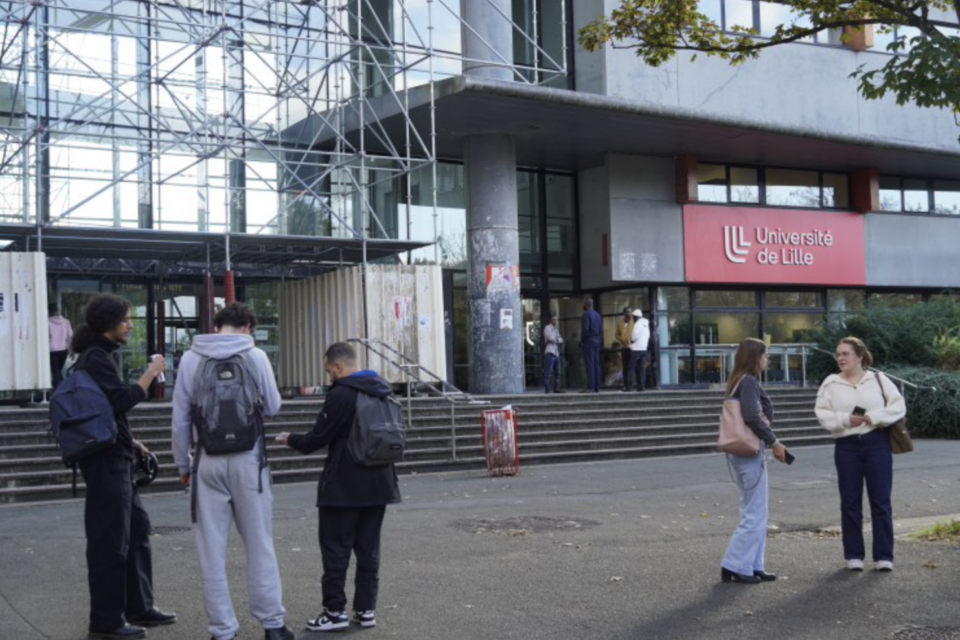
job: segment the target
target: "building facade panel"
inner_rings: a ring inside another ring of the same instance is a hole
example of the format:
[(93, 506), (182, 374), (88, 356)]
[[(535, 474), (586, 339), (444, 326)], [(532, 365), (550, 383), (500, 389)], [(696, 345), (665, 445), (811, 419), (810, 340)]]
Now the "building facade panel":
[(868, 286), (891, 287), (960, 288), (960, 262), (957, 247), (957, 239), (960, 235), (960, 219), (954, 217), (884, 214), (871, 214), (866, 217), (866, 280)]

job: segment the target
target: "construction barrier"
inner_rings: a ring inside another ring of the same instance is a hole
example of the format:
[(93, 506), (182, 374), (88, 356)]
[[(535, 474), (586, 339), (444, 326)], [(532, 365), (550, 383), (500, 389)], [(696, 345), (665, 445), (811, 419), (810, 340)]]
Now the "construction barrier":
[(517, 428), (518, 422), (516, 410), (509, 405), (501, 409), (482, 411), (481, 424), (483, 447), (488, 471), (492, 477), (511, 476), (519, 473), (520, 465), (519, 454), (517, 442)]

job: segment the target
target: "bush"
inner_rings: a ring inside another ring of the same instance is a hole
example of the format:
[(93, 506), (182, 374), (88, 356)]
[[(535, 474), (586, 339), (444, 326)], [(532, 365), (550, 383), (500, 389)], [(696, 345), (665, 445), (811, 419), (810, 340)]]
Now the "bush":
[[(960, 370), (960, 339), (957, 334), (957, 328), (960, 324), (960, 300), (944, 299), (905, 307), (874, 306), (844, 317), (842, 322), (834, 315), (830, 316), (808, 335), (808, 341), (832, 353), (841, 338), (854, 335), (864, 341), (874, 356), (874, 366), (882, 370), (897, 365)], [(837, 370), (832, 357), (819, 353), (811, 356), (808, 362), (808, 372), (812, 380), (821, 380)]]
[(901, 366), (883, 367), (885, 372), (919, 385), (936, 387), (936, 391), (913, 389), (906, 386), (904, 393), (908, 408), (907, 425), (911, 435), (933, 438), (960, 439), (960, 373), (925, 367)]

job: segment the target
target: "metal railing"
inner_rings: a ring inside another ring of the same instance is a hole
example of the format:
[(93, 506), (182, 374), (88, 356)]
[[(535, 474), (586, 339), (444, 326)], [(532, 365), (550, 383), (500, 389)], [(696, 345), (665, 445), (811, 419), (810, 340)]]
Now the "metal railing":
[(440, 376), (427, 369), (393, 347), (377, 339), (351, 338), (347, 342), (355, 342), (364, 347), (369, 361), (370, 354), (374, 354), (384, 362), (400, 371), (405, 381), (407, 406), (407, 423), (412, 426), (412, 397), (414, 385), (423, 386), (436, 395), (448, 401), (450, 409), (451, 447), (452, 460), (457, 460), (456, 431), (456, 407), (463, 404), (474, 405), (487, 405), (490, 401), (477, 399), (459, 389)]

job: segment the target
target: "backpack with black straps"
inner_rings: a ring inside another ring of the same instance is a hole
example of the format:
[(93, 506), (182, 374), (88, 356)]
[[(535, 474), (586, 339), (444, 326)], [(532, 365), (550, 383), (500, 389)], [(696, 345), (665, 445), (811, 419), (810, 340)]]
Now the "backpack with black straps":
[(255, 367), (249, 363), (246, 354), (241, 353), (222, 359), (202, 358), (196, 370), (191, 418), (199, 439), (198, 444), (207, 455), (219, 455), (239, 453), (252, 450), (264, 432), (264, 409)]
[(58, 443), (64, 463), (71, 466), (83, 458), (113, 446), (116, 442), (118, 432), (113, 407), (103, 390), (84, 369), (86, 359), (93, 348), (88, 348), (81, 355), (72, 371), (57, 387), (50, 400), (49, 409), (50, 426), (49, 433)]
[(376, 397), (358, 390), (355, 408), (355, 417), (347, 441), (347, 449), (354, 461), (361, 466), (370, 467), (383, 466), (401, 461), (404, 453), (407, 426), (403, 417), (402, 406), (393, 396)]

